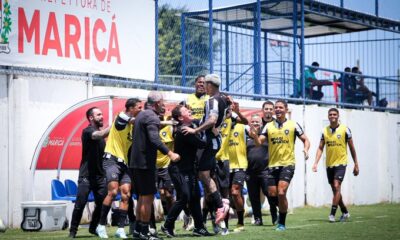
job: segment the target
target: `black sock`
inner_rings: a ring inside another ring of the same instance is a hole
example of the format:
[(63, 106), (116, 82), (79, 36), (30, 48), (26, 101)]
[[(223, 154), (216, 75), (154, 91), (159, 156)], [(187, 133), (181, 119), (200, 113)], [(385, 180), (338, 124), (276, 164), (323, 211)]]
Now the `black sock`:
[(230, 215), (229, 217), (230, 214), (226, 214), (224, 221), (225, 221), (226, 229), (229, 229), (229, 219)]
[(119, 212), (118, 227), (119, 228), (124, 228), (127, 216), (127, 210), (121, 210), (120, 208)]
[(279, 201), (278, 202), (278, 197), (276, 196), (274, 197), (269, 197), (271, 198), (271, 202), (274, 206), (275, 208), (278, 207)]
[(145, 236), (147, 236), (149, 232), (149, 223), (147, 222), (148, 223), (141, 222), (141, 234)]
[(336, 216), (335, 215), (337, 210), (337, 206), (336, 205), (332, 205), (330, 215)]
[(133, 201), (132, 198), (129, 198), (128, 213), (127, 212), (128, 216), (130, 222), (134, 222), (136, 221), (136, 217), (134, 213)]
[(241, 211), (237, 211), (238, 221), (238, 225), (244, 225), (244, 212), (243, 210)]
[(222, 208), (223, 206), (222, 199), (220, 194), (217, 190), (216, 192), (214, 192), (210, 194), (211, 196), (212, 202), (213, 202), (215, 207), (218, 208)]
[(207, 221), (207, 217), (208, 215), (209, 209), (205, 207), (205, 208), (202, 209), (203, 224), (204, 223), (205, 225)]
[(285, 225), (286, 218), (287, 212), (283, 213), (284, 212), (279, 212), (279, 224)]
[(347, 208), (344, 206), (339, 208), (342, 210), (340, 211), (344, 214), (347, 214), (348, 212)]
[(139, 221), (137, 221), (135, 227), (135, 231), (138, 233), (142, 232), (141, 231), (141, 222)]
[(185, 215), (189, 217), (191, 214), (189, 207), (188, 208), (187, 204), (183, 210), (185, 214)]
[(102, 225), (106, 225), (107, 223), (107, 217), (109, 212), (111, 208), (111, 206), (107, 206), (103, 204), (101, 210), (101, 212), (99, 224)]
[(151, 215), (150, 222), (149, 224), (151, 228), (156, 229), (156, 226), (155, 213), (154, 207), (152, 205)]
[(270, 211), (272, 220), (273, 225), (277, 219), (277, 210), (278, 198), (276, 197), (267, 197), (267, 199), (269, 203), (270, 207)]

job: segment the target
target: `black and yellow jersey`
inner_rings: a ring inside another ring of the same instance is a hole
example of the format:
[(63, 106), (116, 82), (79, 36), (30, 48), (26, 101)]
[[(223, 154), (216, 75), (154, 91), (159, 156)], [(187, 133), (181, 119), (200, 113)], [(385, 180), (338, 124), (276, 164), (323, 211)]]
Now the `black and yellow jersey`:
[(132, 134), (133, 125), (129, 123), (127, 115), (122, 111), (115, 119), (110, 130), (106, 144), (104, 152), (112, 155), (123, 160), (127, 165), (128, 161), (128, 151), (132, 144), (132, 137), (131, 132)]
[(296, 136), (300, 136), (304, 133), (302, 129), (299, 124), (291, 120), (286, 120), (282, 123), (279, 123), (276, 119), (271, 122), (267, 123), (261, 133), (267, 138), (268, 143), (269, 159), (269, 163), (268, 167), (272, 167), (285, 166), (295, 165), (295, 157), (294, 153), (295, 141)]
[(238, 124), (234, 124), (234, 126), (231, 132), (230, 131), (229, 142), (229, 165), (230, 169), (247, 169), (248, 164), (247, 157), (247, 151), (246, 140), (247, 138), (245, 125), (244, 124), (236, 123)]
[(326, 167), (332, 167), (342, 165), (347, 165), (348, 158), (347, 153), (347, 144), (348, 140), (352, 137), (350, 129), (346, 125), (340, 124), (337, 128), (333, 129), (329, 126), (325, 127), (322, 134), (321, 140), (324, 140), (326, 148)]
[(221, 136), (221, 146), (219, 150), (216, 155), (216, 160), (222, 161), (229, 160), (229, 136), (232, 129), (232, 124), (235, 120), (231, 118), (226, 118), (221, 126), (220, 130)]
[(194, 119), (199, 120), (203, 118), (205, 105), (205, 101), (209, 99), (209, 96), (206, 94), (203, 95), (199, 98), (197, 97), (195, 93), (188, 95), (188, 97), (186, 101), (186, 103), (190, 108), (192, 112), (192, 115)]
[[(169, 148), (167, 149), (174, 149), (173, 127), (174, 126), (168, 125), (167, 125), (161, 129), (159, 134), (160, 134), (161, 141)], [(169, 159), (168, 155), (165, 155), (158, 150), (157, 153), (157, 157), (156, 164), (157, 168), (166, 168), (168, 167), (170, 162), (170, 157)]]

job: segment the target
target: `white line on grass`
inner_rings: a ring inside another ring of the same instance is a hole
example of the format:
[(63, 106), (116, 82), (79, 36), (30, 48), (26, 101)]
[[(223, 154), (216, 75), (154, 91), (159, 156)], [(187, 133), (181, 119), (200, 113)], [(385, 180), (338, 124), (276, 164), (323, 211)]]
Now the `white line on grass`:
[(386, 215), (382, 215), (384, 216), (377, 216), (374, 218), (385, 218), (389, 216)]
[(306, 225), (292, 226), (289, 227), (289, 229), (296, 228), (301, 228), (313, 226), (320, 225), (318, 224), (308, 224)]

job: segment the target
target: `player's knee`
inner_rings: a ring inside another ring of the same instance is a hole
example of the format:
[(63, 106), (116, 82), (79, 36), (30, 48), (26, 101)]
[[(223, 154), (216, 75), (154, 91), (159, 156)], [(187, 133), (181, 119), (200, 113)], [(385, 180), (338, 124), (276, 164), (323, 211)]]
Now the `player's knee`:
[(271, 197), (277, 197), (277, 195), (276, 191), (268, 191), (268, 195)]
[(334, 193), (336, 193), (340, 192), (340, 185), (335, 185), (335, 187), (334, 185), (332, 189)]
[(232, 190), (231, 193), (231, 194), (233, 198), (237, 198), (240, 197), (240, 192), (239, 191), (235, 189), (236, 190)]
[(231, 191), (231, 193), (232, 197), (236, 198), (241, 196), (240, 189), (240, 187), (238, 186), (232, 186)]
[(174, 197), (172, 193), (171, 192), (173, 191), (169, 192), (171, 191), (166, 191), (165, 197), (167, 201), (172, 201)]
[(286, 191), (282, 189), (281, 189), (279, 190), (278, 191), (278, 197), (281, 198), (286, 197)]
[(118, 193), (118, 188), (112, 188), (114, 189), (109, 189), (108, 192), (108, 196), (113, 197), (115, 197)]

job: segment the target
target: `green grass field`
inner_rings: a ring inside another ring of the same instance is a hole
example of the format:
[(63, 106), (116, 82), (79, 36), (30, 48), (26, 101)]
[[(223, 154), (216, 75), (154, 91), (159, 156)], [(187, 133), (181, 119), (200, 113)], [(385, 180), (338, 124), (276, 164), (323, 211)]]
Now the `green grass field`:
[[(316, 208), (308, 207), (295, 209), (293, 214), (288, 215), (287, 220), (287, 231), (283, 232), (276, 232), (274, 227), (270, 224), (270, 216), (263, 216), (264, 226), (250, 226), (250, 218), (246, 218), (245, 227), (245, 231), (238, 233), (233, 233), (232, 230), (236, 224), (237, 219), (231, 219), (230, 224), (231, 234), (226, 236), (219, 236), (207, 238), (208, 239), (244, 239), (248, 240), (253, 239), (348, 239), (372, 239), (377, 240), (388, 239), (393, 240), (400, 239), (400, 204), (378, 204), (380, 205), (357, 206), (350, 206), (349, 209), (351, 216), (350, 220), (346, 222), (329, 223), (327, 219), (330, 208)], [(4, 233), (0, 233), (0, 239), (64, 239), (68, 236), (68, 231), (47, 232), (25, 232), (15, 229), (9, 229)], [(181, 229), (182, 222), (177, 222), (176, 227), (177, 239), (183, 239), (191, 237), (190, 232), (186, 232)], [(77, 239), (97, 239), (96, 237), (89, 234), (86, 228), (81, 228), (78, 232)], [(115, 232), (115, 228), (108, 228), (108, 232), (110, 236)], [(337, 219), (340, 215), (340, 210), (338, 210)], [(212, 228), (208, 226), (210, 233)], [(159, 230), (160, 222), (157, 226)]]

